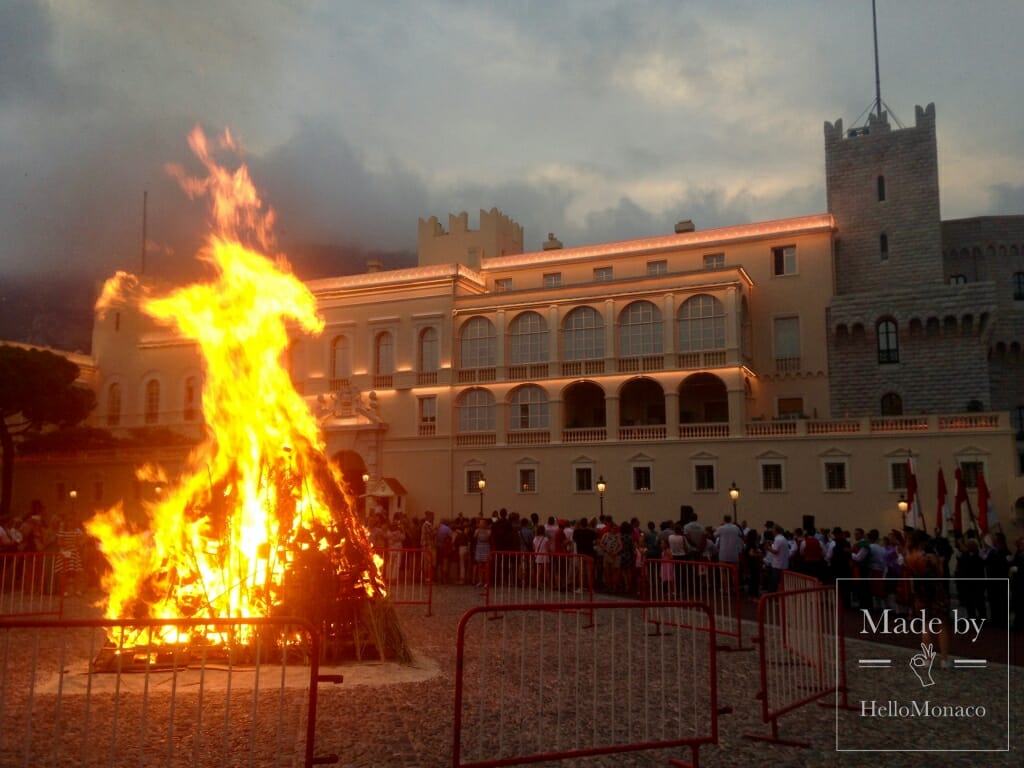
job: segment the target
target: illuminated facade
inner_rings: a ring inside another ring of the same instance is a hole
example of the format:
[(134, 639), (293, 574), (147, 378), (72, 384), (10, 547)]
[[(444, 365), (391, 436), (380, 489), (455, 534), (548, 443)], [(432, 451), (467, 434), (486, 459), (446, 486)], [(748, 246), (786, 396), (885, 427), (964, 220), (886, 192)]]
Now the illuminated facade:
[[(1024, 329), (1024, 292), (1001, 294), (1024, 270), (1024, 217), (940, 222), (933, 107), (926, 108), (913, 129), (890, 130), (884, 116), (844, 135), (841, 123), (825, 125), (829, 213), (708, 230), (681, 221), (674, 234), (566, 248), (552, 236), (538, 252), (522, 253), (523, 229), (499, 210), (481, 211), (478, 229), (470, 228), (467, 214), (419, 221), (419, 267), (311, 281), (326, 330), (315, 338), (296, 335), (289, 353), (293, 380), (322, 422), (329, 453), (339, 458), (355, 493), (380, 494), (401, 487), (408, 511), (471, 516), (503, 506), (527, 515), (594, 516), (602, 509), (618, 518), (669, 519), (689, 504), (709, 524), (733, 510), (728, 490), (736, 484), (740, 519), (802, 523), (888, 528), (902, 524), (896, 504), (906, 488), (905, 460), (914, 458), (928, 525), (934, 525), (936, 469), (942, 465), (949, 483), (959, 463), (972, 483), (983, 469), (999, 520), (1008, 527), (1024, 492), (1016, 440), (1024, 398), (1019, 348)], [(117, 429), (159, 426), (198, 430), (202, 370), (194, 348), (124, 310), (97, 320), (93, 352), (99, 374), (97, 425)], [(1004, 240), (979, 246), (988, 272), (965, 273), (964, 242), (997, 231)], [(599, 476), (608, 485), (602, 500), (596, 491)]]

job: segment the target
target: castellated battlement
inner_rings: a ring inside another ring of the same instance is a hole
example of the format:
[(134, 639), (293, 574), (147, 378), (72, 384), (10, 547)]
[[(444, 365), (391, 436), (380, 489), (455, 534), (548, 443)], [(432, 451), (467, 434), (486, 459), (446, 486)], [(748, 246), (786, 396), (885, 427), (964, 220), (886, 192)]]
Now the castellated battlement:
[(418, 262), (420, 266), (453, 263), (460, 263), (474, 269), (479, 269), (484, 258), (518, 254), (523, 252), (524, 235), (522, 226), (493, 206), (489, 211), (481, 209), (479, 213), (479, 229), (470, 230), (468, 213), (449, 214), (447, 231), (436, 215), (426, 219), (420, 218), (418, 222)]
[[(884, 111), (879, 116), (873, 112), (869, 114), (867, 125), (850, 129), (848, 133), (844, 134), (842, 118), (838, 119), (834, 124), (828, 121), (824, 122), (825, 145), (827, 151), (835, 144), (845, 140), (850, 141), (872, 136), (884, 135), (893, 131), (888, 119), (888, 113)], [(925, 107), (915, 105), (915, 127), (899, 129), (903, 131), (925, 128), (933, 134), (935, 130), (935, 108), (934, 103), (930, 103)]]

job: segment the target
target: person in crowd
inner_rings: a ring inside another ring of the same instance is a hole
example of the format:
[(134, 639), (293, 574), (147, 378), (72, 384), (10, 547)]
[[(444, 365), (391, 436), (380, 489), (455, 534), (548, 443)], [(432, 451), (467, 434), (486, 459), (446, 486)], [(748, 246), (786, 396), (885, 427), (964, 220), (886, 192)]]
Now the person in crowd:
[(550, 563), (551, 541), (547, 534), (545, 526), (538, 524), (535, 529), (535, 534), (531, 544), (534, 555), (533, 583), (538, 589), (545, 590), (550, 586)]
[(784, 529), (779, 524), (774, 527), (774, 537), (769, 548), (771, 559), (769, 578), (769, 582), (766, 586), (766, 591), (774, 592), (778, 590), (781, 584), (782, 572), (788, 569), (791, 551), (789, 541), (786, 537)]
[(749, 529), (746, 535), (744, 543), (744, 555), (745, 581), (748, 596), (755, 599), (759, 596), (764, 554), (761, 541), (761, 537), (755, 529)]
[[(590, 573), (583, 575), (584, 584), (589, 588), (590, 586), (599, 587), (601, 582), (595, 583), (600, 577), (600, 566), (596, 559), (595, 546), (598, 535), (585, 516), (579, 519), (574, 529), (573, 540), (576, 553), (590, 558)], [(590, 582), (586, 583), (589, 576)]]
[(991, 533), (991, 545), (984, 557), (984, 571), (989, 614), (992, 626), (1005, 629), (1008, 625), (1008, 603), (1007, 584), (1006, 580), (1009, 576), (1009, 569), (1012, 556), (1007, 546), (1005, 534), (1001, 532)]
[(488, 581), (487, 567), (491, 546), (492, 523), (490, 518), (480, 517), (477, 522), (477, 526), (473, 536), (473, 556), (475, 571), (475, 586), (479, 588), (485, 587)]
[(1008, 571), (1010, 579), (1012, 619), (1012, 627), (1014, 631), (1020, 632), (1024, 631), (1024, 536), (1015, 541), (1015, 550), (1011, 558), (1010, 565)]
[(734, 523), (730, 515), (726, 515), (723, 520), (723, 524), (714, 530), (714, 539), (717, 545), (718, 562), (733, 564), (738, 564), (744, 545), (742, 529)]
[(972, 536), (965, 536), (961, 541), (961, 546), (958, 555), (955, 576), (955, 581), (958, 600), (960, 605), (970, 618), (985, 618), (985, 612), (983, 579), (985, 575), (984, 562), (981, 557), (978, 540)]
[(932, 645), (932, 636), (929, 631), (932, 619), (939, 619), (942, 628), (936, 631), (941, 656), (940, 663), (942, 667), (948, 667), (949, 629), (949, 598), (942, 575), (943, 568), (940, 556), (926, 550), (929, 539), (927, 532), (914, 530), (910, 535), (904, 565), (904, 573), (912, 579), (911, 589), (914, 612), (924, 611), (926, 620), (923, 624), (922, 642), (927, 647)]
[(55, 540), (58, 552), (54, 565), (55, 571), (60, 575), (65, 597), (73, 593), (77, 596), (82, 595), (83, 586), (82, 582), (83, 570), (82, 550), (85, 537), (85, 533), (77, 523), (69, 520), (64, 514), (56, 516), (55, 527)]
[(436, 527), (434, 521), (434, 513), (426, 509), (420, 531), (419, 544), (422, 551), (422, 578), (424, 583), (432, 580), (436, 566)]

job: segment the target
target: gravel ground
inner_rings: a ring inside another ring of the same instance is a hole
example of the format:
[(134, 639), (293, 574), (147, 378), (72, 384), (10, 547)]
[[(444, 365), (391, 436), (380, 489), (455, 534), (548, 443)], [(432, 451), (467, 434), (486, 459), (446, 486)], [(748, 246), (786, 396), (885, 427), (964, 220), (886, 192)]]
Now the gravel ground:
[[(175, 698), (173, 727), (162, 742), (136, 744), (139, 719), (162, 726), (170, 716), (170, 698), (157, 677), (144, 712), (113, 692), (94, 691), (94, 724), (105, 698), (122, 702), (118, 711), (125, 743), (114, 759), (88, 754), (71, 759), (48, 759), (46, 732), (55, 725), (44, 690), (61, 663), (58, 649), (25, 645), (16, 640), (3, 643), (3, 695), (0, 699), (0, 765), (196, 765), (223, 768), (236, 765), (301, 765), (304, 742), (302, 730), (307, 712), (305, 690), (291, 684), (255, 705), (242, 690), (218, 698), (215, 685), (209, 685), (200, 706), (190, 709)], [(441, 768), (452, 765), (457, 626), (466, 610), (484, 604), (480, 591), (468, 586), (437, 586), (430, 617), (423, 606), (397, 606), (414, 659), (413, 664), (367, 663), (344, 665), (344, 683), (319, 687), (315, 755), (337, 755), (337, 765), (353, 768)], [(991, 705), (993, 726), (982, 723), (964, 738), (1006, 739), (1005, 718), (1009, 709), (1011, 752), (836, 752), (836, 707), (809, 704), (784, 715), (779, 722), (781, 737), (810, 741), (809, 749), (746, 739), (747, 734), (768, 735), (771, 727), (761, 721), (757, 652), (719, 653), (719, 704), (733, 710), (719, 718), (719, 744), (701, 747), (699, 758), (703, 768), (743, 765), (859, 767), (874, 764), (900, 767), (969, 766), (1021, 766), (1024, 743), (1024, 682), (1021, 667), (994, 666), (987, 677), (965, 672), (956, 681), (964, 695), (999, 700), (992, 692), (1009, 678), (1010, 698), (1003, 711)], [(853, 742), (861, 749), (881, 749), (898, 737), (903, 748), (936, 749), (959, 735), (946, 721), (924, 719), (908, 736), (905, 721), (853, 718), (843, 713), (843, 728), (853, 729)], [(559, 760), (548, 764), (625, 768), (669, 765), (670, 759), (690, 760), (688, 747)], [(851, 700), (869, 696), (882, 701), (900, 697), (904, 660), (890, 672), (851, 670)], [(550, 666), (561, 640), (530, 638), (547, 691), (559, 683)], [(65, 690), (60, 715), (64, 737), (91, 726), (74, 707), (75, 697)], [(852, 641), (847, 643), (848, 659), (910, 652)], [(30, 667), (23, 659), (35, 653), (37, 694), (31, 703), (26, 700)], [(496, 755), (498, 717), (510, 722), (518, 713), (507, 709), (492, 713)], [(17, 748), (26, 729), (33, 733), (33, 754)], [(67, 608), (70, 616), (87, 616), (93, 611), (72, 601)], [(570, 696), (557, 699), (566, 713), (573, 712), (577, 702)], [(240, 731), (225, 739), (225, 717)], [(666, 674), (674, 684), (683, 679), (672, 667)], [(547, 715), (537, 730), (554, 727)], [(197, 747), (192, 734), (202, 732), (204, 739)], [(745, 638), (753, 634), (753, 624), (744, 626)], [(692, 695), (706, 701), (706, 689)], [(614, 727), (600, 716), (602, 729)], [(607, 698), (621, 705), (621, 695)]]

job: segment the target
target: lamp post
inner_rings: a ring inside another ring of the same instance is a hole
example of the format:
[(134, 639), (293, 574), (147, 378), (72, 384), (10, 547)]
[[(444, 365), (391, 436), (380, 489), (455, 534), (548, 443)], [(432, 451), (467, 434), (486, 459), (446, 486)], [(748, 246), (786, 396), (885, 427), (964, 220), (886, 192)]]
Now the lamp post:
[(737, 508), (737, 502), (740, 496), (740, 491), (734, 482), (732, 482), (729, 491), (729, 496), (732, 502), (733, 522), (736, 522)]
[(907, 526), (906, 525), (906, 515), (908, 508), (908, 504), (904, 496), (902, 494), (897, 504), (898, 509), (900, 513), (903, 527)]
[(477, 484), (479, 491), (479, 515), (482, 519), (483, 515), (484, 492), (486, 485), (486, 479), (482, 473), (479, 479), (478, 478)]
[(604, 517), (603, 506), (604, 495), (607, 487), (602, 475), (598, 477), (597, 488), (599, 496), (599, 513), (600, 515), (599, 520)]

